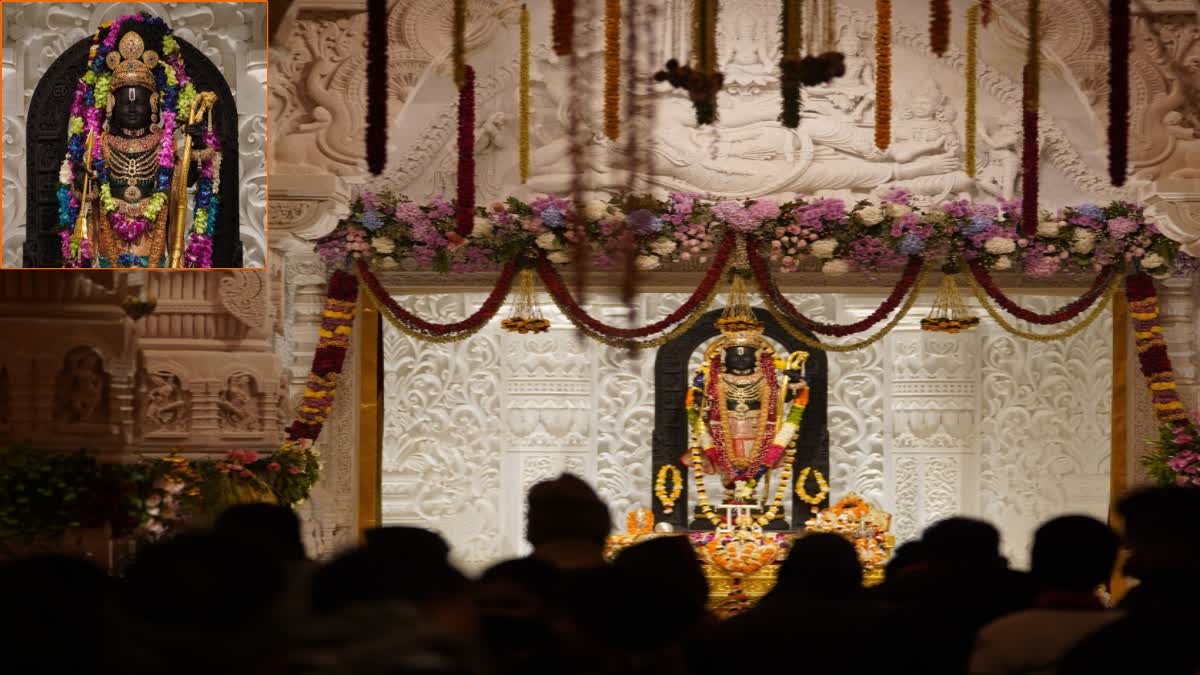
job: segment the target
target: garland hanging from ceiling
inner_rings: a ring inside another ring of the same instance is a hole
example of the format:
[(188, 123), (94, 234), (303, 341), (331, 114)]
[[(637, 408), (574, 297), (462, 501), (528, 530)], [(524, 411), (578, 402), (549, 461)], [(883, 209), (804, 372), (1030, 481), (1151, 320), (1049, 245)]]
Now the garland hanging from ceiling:
[(1128, 158), (1129, 88), (1129, 53), (1131, 49), (1130, 0), (1110, 0), (1110, 37), (1109, 82), (1110, 87), (1109, 102), (1109, 127), (1108, 132), (1110, 181), (1115, 186), (1123, 186), (1126, 181)]
[(892, 0), (876, 0), (875, 70), (875, 144), (878, 149), (885, 150), (890, 146), (891, 136), (891, 121), (892, 31)]
[(717, 119), (717, 94), (724, 84), (724, 76), (717, 68), (716, 26), (719, 12), (718, 0), (694, 0), (692, 22), (692, 65), (680, 65), (677, 59), (670, 59), (663, 70), (655, 74), (655, 80), (668, 82), (674, 87), (686, 90), (694, 108), (698, 125), (713, 124)]
[(367, 11), (367, 52), (366, 56), (367, 84), (366, 127), (365, 139), (368, 170), (377, 177), (383, 172), (386, 162), (388, 107), (387, 85), (388, 46), (387, 29), (387, 0), (368, 0)]
[(1027, 21), (1027, 31), (1028, 35), (1026, 61), (1023, 73), (1023, 94), (1022, 111), (1023, 129), (1022, 176), (1022, 211), (1025, 216), (1022, 221), (1022, 233), (1027, 236), (1033, 233), (1037, 225), (1040, 160), (1039, 155), (1040, 44), (1040, 0), (1028, 0)]
[(978, 45), (979, 5), (972, 5), (967, 9), (965, 46), (966, 52), (964, 73), (966, 94), (964, 125), (965, 156), (964, 161), (966, 174), (973, 179), (976, 175), (977, 165), (976, 151), (977, 147), (977, 115)]

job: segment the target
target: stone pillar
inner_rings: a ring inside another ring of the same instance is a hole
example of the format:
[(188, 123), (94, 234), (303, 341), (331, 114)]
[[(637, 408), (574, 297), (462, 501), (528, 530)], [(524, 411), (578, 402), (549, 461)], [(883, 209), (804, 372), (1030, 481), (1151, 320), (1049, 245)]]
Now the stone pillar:
[(903, 327), (885, 339), (891, 366), (887, 374), (890, 387), (891, 484), (894, 491), (895, 530), (899, 542), (915, 538), (928, 526), (938, 520), (957, 514), (977, 513), (977, 493), (974, 482), (967, 479), (976, 472), (979, 360), (979, 336), (977, 332), (950, 334), (924, 332), (915, 327)]

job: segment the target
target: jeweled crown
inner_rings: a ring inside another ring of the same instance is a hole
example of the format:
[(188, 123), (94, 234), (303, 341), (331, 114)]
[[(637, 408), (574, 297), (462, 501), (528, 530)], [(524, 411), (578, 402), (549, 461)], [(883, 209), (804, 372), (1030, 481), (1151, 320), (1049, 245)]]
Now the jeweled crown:
[(105, 60), (113, 73), (110, 91), (115, 91), (126, 86), (141, 86), (153, 92), (157, 92), (157, 85), (152, 70), (159, 62), (159, 55), (154, 51), (145, 49), (142, 37), (137, 33), (132, 31), (125, 34), (120, 40), (117, 51), (110, 52)]

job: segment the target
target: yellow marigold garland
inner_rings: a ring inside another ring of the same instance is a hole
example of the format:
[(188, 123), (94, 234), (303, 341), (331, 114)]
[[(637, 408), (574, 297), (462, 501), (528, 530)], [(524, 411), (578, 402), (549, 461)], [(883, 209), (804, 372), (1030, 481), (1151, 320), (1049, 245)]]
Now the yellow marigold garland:
[(976, 138), (977, 108), (977, 44), (979, 13), (979, 5), (973, 5), (967, 9), (965, 82), (966, 88), (966, 110), (964, 124), (966, 173), (971, 177), (976, 176)]
[[(655, 494), (662, 505), (665, 514), (673, 513), (674, 505), (682, 494), (683, 480), (681, 471), (673, 465), (665, 464), (660, 469), (657, 475), (655, 487)], [(672, 481), (672, 487), (669, 493), (665, 487), (669, 476)]]
[(891, 97), (892, 61), (892, 0), (876, 0), (876, 34), (875, 38), (876, 62), (875, 144), (878, 149), (885, 150), (889, 147), (891, 138), (891, 129), (892, 101)]
[[(824, 475), (818, 470), (811, 467), (805, 467), (796, 478), (795, 491), (796, 496), (806, 503), (810, 505), (813, 512), (816, 513), (819, 505), (829, 494), (829, 485)], [(818, 488), (818, 493), (815, 495), (810, 495), (806, 489), (806, 483), (810, 474), (815, 478)]]
[(522, 5), (520, 16), (520, 62), (519, 85), (519, 165), (521, 184), (527, 183), (530, 171), (530, 17), (526, 6)]
[(620, 132), (621, 32), (621, 0), (606, 0), (605, 5), (604, 91), (604, 132), (609, 139), (616, 140), (619, 136)]

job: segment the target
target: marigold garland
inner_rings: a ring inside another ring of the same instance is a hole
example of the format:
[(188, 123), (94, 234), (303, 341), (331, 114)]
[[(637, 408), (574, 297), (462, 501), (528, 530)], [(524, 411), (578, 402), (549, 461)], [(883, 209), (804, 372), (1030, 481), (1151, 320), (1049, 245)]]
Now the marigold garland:
[[(805, 467), (796, 478), (795, 491), (796, 496), (806, 503), (810, 505), (812, 512), (816, 513), (821, 502), (825, 500), (829, 493), (829, 486), (825, 477), (819, 470), (812, 467)], [(815, 495), (811, 495), (807, 492), (806, 484), (810, 474), (815, 478), (818, 488), (818, 493)]]
[(620, 133), (620, 95), (621, 73), (621, 0), (605, 0), (604, 32), (604, 133), (609, 139), (616, 140)]
[(1109, 170), (1111, 183), (1115, 186), (1123, 186), (1126, 181), (1128, 157), (1129, 83), (1129, 54), (1131, 49), (1130, 0), (1110, 0), (1109, 63), (1109, 82), (1110, 86), (1108, 139), (1109, 143)]
[(1162, 331), (1157, 291), (1152, 278), (1143, 271), (1126, 276), (1126, 293), (1140, 367), (1151, 392), (1153, 409), (1158, 420), (1162, 423), (1180, 426), (1188, 424), (1188, 416), (1176, 388), (1176, 380)]
[(471, 66), (464, 66), (463, 83), (459, 91), (458, 112), (458, 158), (457, 179), (456, 230), (461, 237), (469, 236), (473, 228), (475, 212), (475, 175), (476, 169), (474, 153), (475, 135), (475, 72)]
[(951, 24), (951, 15), (949, 0), (930, 0), (930, 45), (932, 53), (939, 57), (944, 56), (949, 44), (949, 35)]
[(1114, 276), (1106, 288), (1100, 302), (1094, 305), (1090, 313), (1082, 320), (1070, 327), (1059, 332), (1048, 334), (1041, 334), (1022, 330), (1012, 325), (997, 309), (990, 301), (988, 297), (974, 281), (972, 277), (968, 277), (977, 300), (993, 320), (1004, 330), (1012, 335), (1033, 341), (1048, 342), (1070, 338), (1088, 328), (1105, 310), (1119, 286), (1119, 278)]
[(559, 56), (569, 55), (573, 50), (575, 1), (571, 0), (552, 0), (552, 33), (554, 53)]
[(446, 324), (431, 323), (420, 318), (399, 306), (363, 261), (357, 263), (358, 274), (365, 284), (373, 301), (393, 324), (408, 334), (432, 341), (453, 341), (478, 331), (492, 319), (508, 297), (517, 270), (514, 264), (504, 266), (495, 286), (485, 301), (476, 312), (460, 321)]
[[(679, 469), (672, 464), (664, 464), (657, 474), (655, 486), (655, 494), (662, 505), (664, 514), (669, 514), (673, 513), (675, 503), (682, 494), (683, 478)], [(669, 476), (672, 480), (672, 487), (669, 493), (665, 487)]]
[(889, 316), (914, 287), (924, 265), (924, 260), (916, 256), (910, 257), (900, 280), (880, 306), (868, 316), (851, 324), (840, 325), (820, 323), (809, 318), (793, 305), (779, 289), (771, 275), (766, 261), (761, 255), (756, 246), (747, 246), (748, 258), (760, 291), (779, 312), (797, 325), (813, 332), (836, 337), (843, 337), (867, 330)]
[(520, 16), (520, 59), (519, 82), (519, 167), (521, 184), (525, 184), (529, 178), (530, 168), (530, 17), (526, 6), (522, 5)]
[(892, 105), (891, 89), (892, 69), (892, 0), (876, 0), (876, 25), (875, 48), (876, 52), (875, 77), (876, 81), (875, 96), (875, 144), (878, 149), (885, 150), (890, 146)]
[(1020, 320), (1039, 325), (1051, 325), (1072, 320), (1081, 314), (1094, 304), (1111, 284), (1113, 276), (1118, 272), (1116, 265), (1107, 266), (1097, 275), (1089, 289), (1079, 298), (1048, 314), (1037, 313), (1019, 306), (998, 287), (986, 269), (981, 265), (974, 261), (969, 265), (972, 276), (970, 282), (980, 288), (1002, 308)]
[(965, 151), (965, 169), (969, 177), (975, 177), (977, 169), (976, 163), (977, 107), (977, 58), (978, 47), (977, 42), (980, 5), (972, 5), (967, 9), (965, 46), (966, 52), (965, 70), (966, 106), (964, 121)]
[(369, 172), (379, 176), (384, 170), (386, 162), (388, 108), (387, 79), (388, 53), (387, 20), (387, 0), (368, 0), (367, 11), (367, 48), (366, 52), (367, 86), (366, 155)]
[(1027, 236), (1035, 233), (1039, 217), (1039, 139), (1038, 113), (1040, 105), (1040, 0), (1028, 0), (1027, 25), (1028, 39), (1023, 81), (1023, 135), (1022, 218), (1021, 232)]
[(298, 407), (296, 418), (286, 431), (289, 441), (316, 440), (332, 407), (338, 376), (342, 370), (346, 353), (349, 347), (358, 292), (358, 279), (351, 274), (338, 270), (328, 279), (327, 296), (322, 314), (322, 321), (318, 331), (318, 343), (314, 355), (303, 398)]
[(454, 0), (453, 13), (453, 40), (452, 51), (453, 73), (455, 84), (461, 89), (465, 82), (465, 41), (466, 19), (466, 0)]
[(695, 111), (698, 125), (713, 124), (717, 118), (717, 94), (723, 85), (723, 74), (717, 70), (716, 25), (719, 9), (717, 0), (693, 0), (692, 41), (694, 66), (680, 65), (677, 59), (670, 59), (662, 70), (653, 75), (656, 81), (668, 81), (673, 87), (687, 90)]

